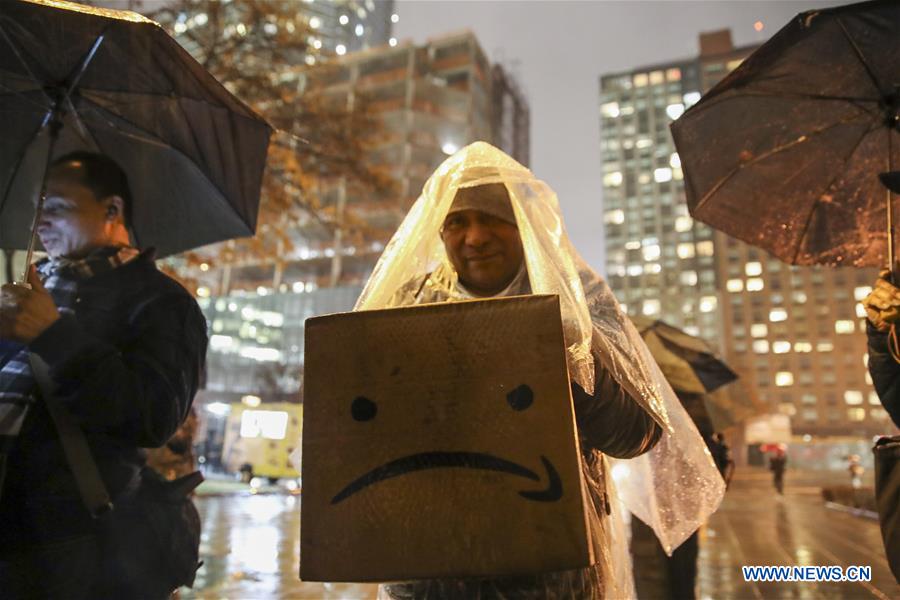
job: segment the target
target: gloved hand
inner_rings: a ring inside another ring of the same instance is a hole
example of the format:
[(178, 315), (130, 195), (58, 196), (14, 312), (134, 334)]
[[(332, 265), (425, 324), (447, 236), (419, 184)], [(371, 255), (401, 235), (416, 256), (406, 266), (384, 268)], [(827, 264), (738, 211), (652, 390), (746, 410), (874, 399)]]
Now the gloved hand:
[(900, 320), (900, 290), (888, 281), (890, 271), (886, 269), (879, 272), (879, 277), (876, 281), (870, 294), (863, 299), (862, 303), (866, 311), (869, 322), (880, 331), (888, 331), (892, 324)]

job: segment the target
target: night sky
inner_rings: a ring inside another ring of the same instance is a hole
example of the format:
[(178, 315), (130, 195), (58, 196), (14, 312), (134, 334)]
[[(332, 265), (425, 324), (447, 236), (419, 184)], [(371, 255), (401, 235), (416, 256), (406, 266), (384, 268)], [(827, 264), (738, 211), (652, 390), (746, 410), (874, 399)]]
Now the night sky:
[[(697, 56), (699, 32), (730, 28), (736, 46), (763, 42), (798, 12), (847, 2), (744, 1), (598, 2), (542, 1), (443, 1), (397, 0), (398, 23), (394, 27), (394, 37), (419, 43), (449, 33), (472, 30), (491, 61), (503, 63), (515, 74), (531, 106), (531, 167), (537, 176), (550, 184), (558, 194), (570, 234), (576, 246), (594, 267), (605, 273), (602, 221), (602, 198), (599, 117), (599, 76), (640, 66)], [(765, 25), (760, 33), (753, 28), (757, 20)]]

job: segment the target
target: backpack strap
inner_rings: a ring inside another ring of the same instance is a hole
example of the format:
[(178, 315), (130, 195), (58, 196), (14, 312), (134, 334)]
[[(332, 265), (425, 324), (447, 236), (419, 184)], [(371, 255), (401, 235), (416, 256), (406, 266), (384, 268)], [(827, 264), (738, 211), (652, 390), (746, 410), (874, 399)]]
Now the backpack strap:
[(42, 397), (57, 430), (67, 463), (74, 477), (84, 504), (93, 518), (98, 518), (114, 508), (106, 487), (102, 479), (83, 432), (66, 408), (55, 394), (56, 387), (49, 374), (49, 368), (45, 361), (33, 352), (28, 354), (33, 375), (38, 385)]

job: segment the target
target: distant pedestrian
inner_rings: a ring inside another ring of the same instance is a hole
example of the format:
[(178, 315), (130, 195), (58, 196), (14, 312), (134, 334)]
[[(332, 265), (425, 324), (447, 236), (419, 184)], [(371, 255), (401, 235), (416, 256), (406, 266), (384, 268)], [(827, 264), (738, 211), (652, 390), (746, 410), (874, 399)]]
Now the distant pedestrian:
[(848, 470), (851, 480), (851, 485), (854, 490), (860, 489), (862, 486), (862, 477), (865, 472), (865, 468), (860, 464), (860, 455), (853, 454), (848, 457)]
[(787, 463), (787, 458), (785, 450), (779, 447), (770, 458), (769, 463), (769, 468), (773, 474), (773, 484), (779, 495), (783, 495), (784, 479), (784, 475)]

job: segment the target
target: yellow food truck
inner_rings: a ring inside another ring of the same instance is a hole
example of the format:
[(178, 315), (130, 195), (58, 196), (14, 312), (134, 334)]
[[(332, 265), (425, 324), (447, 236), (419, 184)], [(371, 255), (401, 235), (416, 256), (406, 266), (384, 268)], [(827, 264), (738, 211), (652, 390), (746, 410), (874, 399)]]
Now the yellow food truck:
[(272, 484), (279, 479), (296, 479), (300, 476), (289, 459), (290, 454), (299, 446), (302, 427), (302, 404), (292, 403), (266, 403), (253, 407), (240, 403), (233, 403), (228, 417), (223, 446), (223, 462), (228, 472), (241, 473), (246, 482), (255, 477), (268, 478)]

